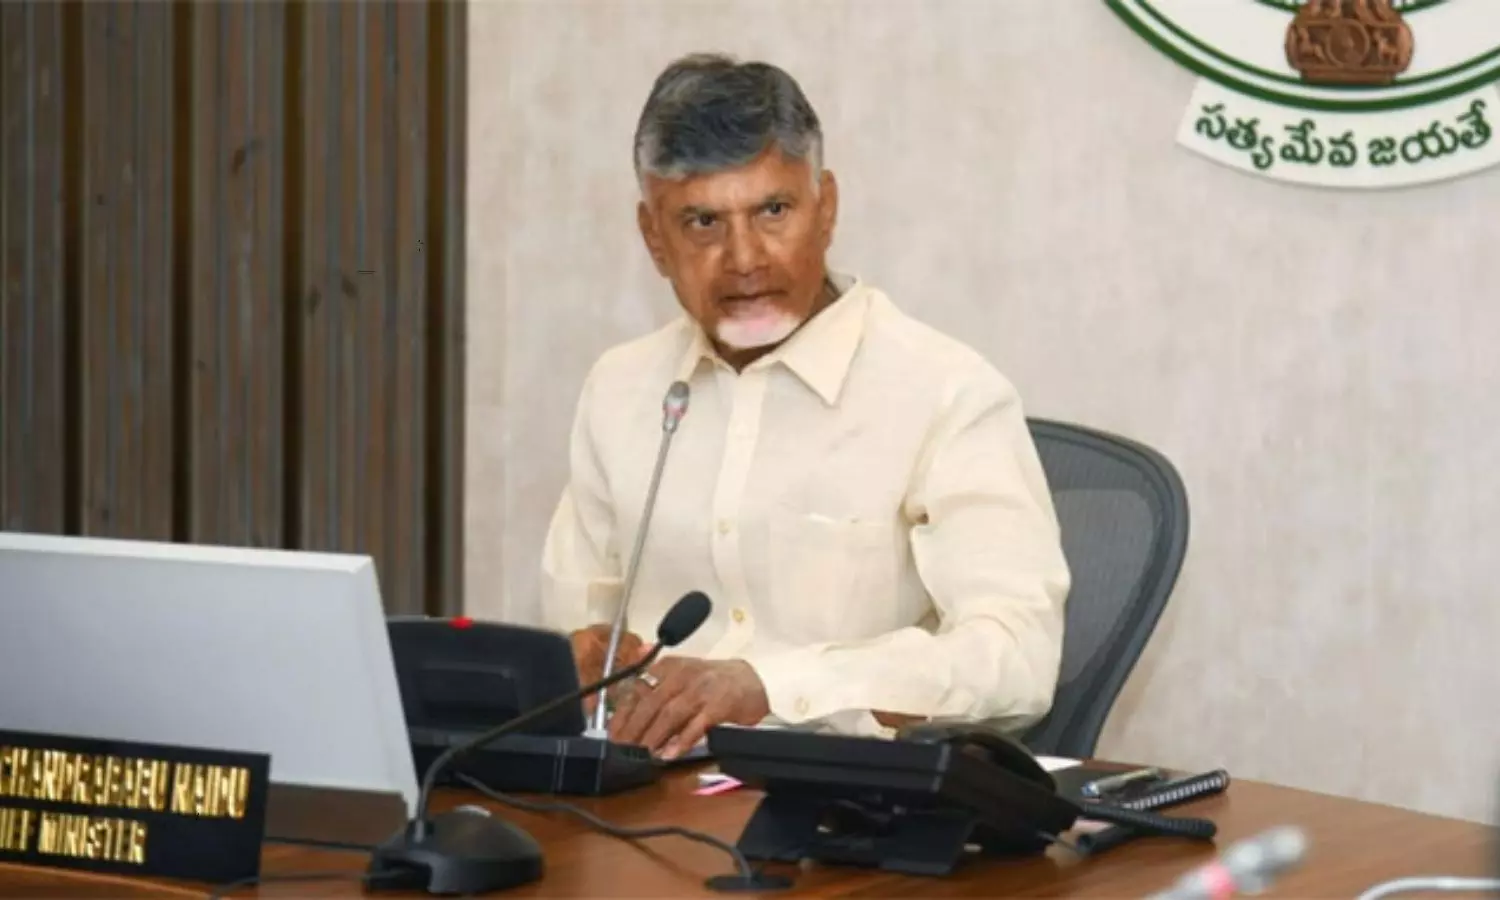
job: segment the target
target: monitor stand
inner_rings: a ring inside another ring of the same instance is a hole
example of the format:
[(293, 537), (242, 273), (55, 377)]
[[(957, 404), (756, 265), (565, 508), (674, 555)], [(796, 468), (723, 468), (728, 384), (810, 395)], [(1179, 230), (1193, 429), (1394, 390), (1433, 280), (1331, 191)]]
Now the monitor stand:
[(266, 813), (266, 841), (346, 848), (370, 849), (384, 842), (408, 820), (406, 805), (401, 793), (280, 783), (273, 781), (268, 790)]

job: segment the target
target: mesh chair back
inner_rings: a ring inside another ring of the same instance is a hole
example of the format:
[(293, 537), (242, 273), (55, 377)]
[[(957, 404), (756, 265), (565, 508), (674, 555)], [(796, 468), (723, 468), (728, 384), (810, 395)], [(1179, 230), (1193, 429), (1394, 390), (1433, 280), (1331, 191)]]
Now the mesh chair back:
[(1061, 527), (1063, 547), (1073, 576), (1066, 608), (1066, 627), (1060, 679), (1051, 712), (1021, 737), (1032, 752), (1078, 758), (1092, 757), (1107, 716), (1156, 625), (1175, 584), (1185, 554), (1189, 528), (1187, 495), (1178, 472), (1164, 456), (1147, 447), (1120, 437), (1064, 423), (1031, 418), (1029, 425), (1050, 485)]

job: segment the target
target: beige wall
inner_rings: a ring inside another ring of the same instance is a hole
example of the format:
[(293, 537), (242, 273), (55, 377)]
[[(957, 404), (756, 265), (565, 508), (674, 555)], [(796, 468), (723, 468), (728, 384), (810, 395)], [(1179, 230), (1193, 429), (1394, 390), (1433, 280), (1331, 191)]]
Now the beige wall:
[(1115, 430), (1157, 446), (1178, 464), (1191, 490), (1194, 526), (1188, 565), (1165, 619), (1109, 724), (1101, 753), (1191, 768), (1225, 765), (1232, 773), (1479, 819), (1492, 818), (1500, 753), (1500, 377), (1500, 305), (1491, 275), (1500, 252), (1500, 172), (1403, 192), (1347, 194), (1286, 187), (1219, 168), (1172, 144), (1194, 79), (1137, 38), (1098, 2), (1043, 0), (948, 2), (538, 0), (475, 4), (472, 25), (467, 597), (473, 614), (527, 621), (535, 610), (537, 549), (564, 473), (565, 437), (577, 388), (595, 354), (672, 316), (673, 300), (651, 270), (634, 230), (629, 145), (637, 111), (659, 66), (687, 50), (720, 49), (776, 60), (798, 77), (825, 121), (829, 162), (841, 178), (843, 206), (834, 262), (880, 285), (911, 312), (974, 343), (1019, 385), (1031, 412)]

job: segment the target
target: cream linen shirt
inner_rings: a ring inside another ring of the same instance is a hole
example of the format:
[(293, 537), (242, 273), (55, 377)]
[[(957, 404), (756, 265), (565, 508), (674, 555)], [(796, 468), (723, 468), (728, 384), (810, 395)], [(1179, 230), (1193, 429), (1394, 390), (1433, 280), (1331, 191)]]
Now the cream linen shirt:
[(612, 621), (662, 434), (662, 396), (674, 378), (689, 382), (691, 402), (669, 451), (628, 614), (629, 627), (649, 642), (663, 614), (687, 591), (702, 590), (714, 601), (711, 617), (676, 653), (714, 659), (745, 658), (765, 684), (773, 722), (850, 733), (885, 734), (869, 711), (880, 710), (926, 717), (1002, 718), (1019, 727), (1040, 718), (1050, 706), (1059, 671), (1065, 598), (1071, 581), (1048, 488), (1014, 387), (975, 351), (902, 314), (881, 291), (842, 278), (843, 295), (778, 348), (737, 373), (718, 357), (689, 317), (604, 353), (585, 379), (571, 437), (569, 481), (554, 514), (543, 550), (543, 618), (560, 631)]

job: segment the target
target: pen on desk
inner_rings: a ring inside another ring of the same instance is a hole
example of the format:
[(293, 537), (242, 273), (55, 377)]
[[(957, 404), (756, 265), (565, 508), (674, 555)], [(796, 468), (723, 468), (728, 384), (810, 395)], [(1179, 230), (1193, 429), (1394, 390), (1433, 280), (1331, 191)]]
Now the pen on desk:
[(1138, 782), (1160, 780), (1163, 776), (1162, 769), (1150, 767), (1107, 776), (1085, 783), (1080, 789), (1080, 794), (1086, 798), (1096, 798), (1115, 792)]

